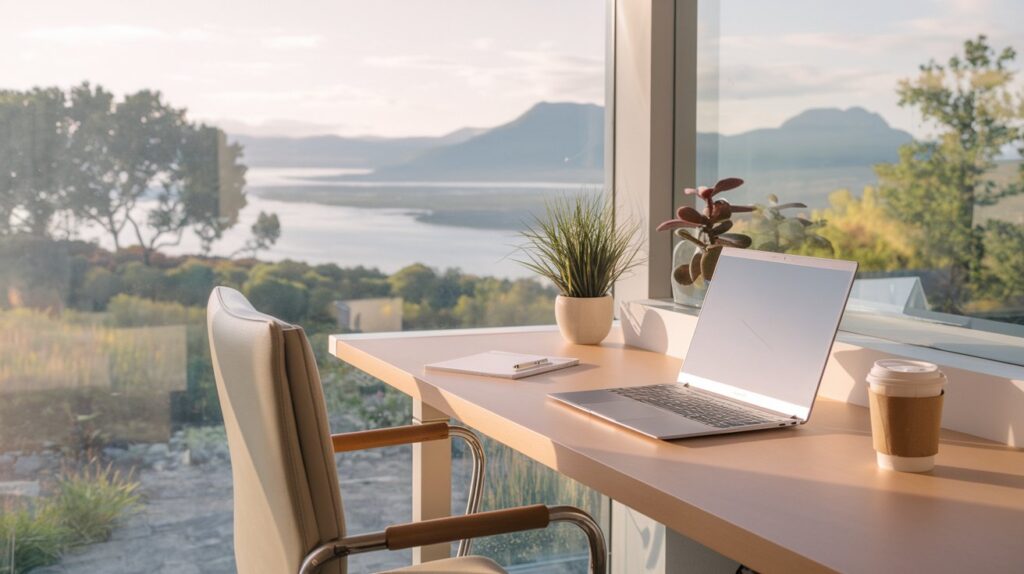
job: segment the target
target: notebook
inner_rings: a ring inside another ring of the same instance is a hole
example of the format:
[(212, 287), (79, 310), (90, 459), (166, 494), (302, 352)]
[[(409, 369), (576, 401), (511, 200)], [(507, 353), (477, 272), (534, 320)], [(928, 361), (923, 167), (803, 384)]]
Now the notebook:
[[(547, 357), (540, 355), (535, 355), (497, 351), (489, 351), (460, 358), (425, 365), (426, 369), (438, 370), (477, 375), (512, 379), (516, 379), (561, 369), (577, 365), (580, 361), (576, 358), (558, 357)], [(514, 367), (518, 364), (530, 364), (545, 360), (544, 364), (518, 369)]]

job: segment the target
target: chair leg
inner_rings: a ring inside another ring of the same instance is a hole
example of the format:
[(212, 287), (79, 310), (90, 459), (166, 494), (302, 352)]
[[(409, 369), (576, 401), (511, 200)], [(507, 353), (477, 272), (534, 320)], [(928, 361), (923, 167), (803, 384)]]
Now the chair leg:
[(607, 574), (607, 549), (605, 539), (600, 527), (590, 515), (577, 508), (569, 506), (549, 506), (550, 522), (570, 522), (582, 529), (586, 535), (588, 540), (590, 557), (589, 570), (590, 574)]
[[(482, 498), (482, 490), (484, 485), (486, 460), (482, 445), (476, 434), (468, 428), (452, 424), (449, 428), (449, 436), (463, 438), (469, 447), (472, 456), (473, 468), (469, 488), (466, 515), (478, 513)], [(464, 539), (460, 541), (456, 555), (460, 557), (469, 555), (472, 539)]]

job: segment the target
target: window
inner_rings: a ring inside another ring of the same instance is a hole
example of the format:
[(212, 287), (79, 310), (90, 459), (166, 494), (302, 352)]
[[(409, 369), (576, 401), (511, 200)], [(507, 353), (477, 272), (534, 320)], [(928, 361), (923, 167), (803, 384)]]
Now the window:
[(950, 1), (930, 2), (827, 4), (794, 0), (769, 3), (707, 0), (699, 3), (697, 184), (728, 176), (743, 177), (747, 184), (728, 195), (733, 203), (758, 205), (759, 210), (736, 226), (753, 238), (755, 248), (858, 260), (860, 271), (844, 321), (845, 330), (1017, 364), (1024, 360), (1024, 173), (1021, 156), (1024, 145), (1024, 64), (1017, 55), (1024, 32), (1020, 3), (1002, 0), (981, 5)]
[[(605, 6), (599, 2), (322, 2), (299, 9), (290, 3), (179, 2), (172, 11), (122, 1), (95, 5), (49, 0), (6, 9), (0, 32), (5, 71), (0, 93), (0, 574), (56, 563), (70, 569), (183, 570), (232, 571), (230, 467), (205, 334), (205, 301), (213, 285), (236, 286), (264, 311), (305, 326), (319, 359), (333, 429), (337, 432), (408, 422), (409, 401), (327, 355), (327, 333), (552, 323), (554, 291), (513, 262), (517, 230), (553, 196), (568, 192), (602, 193)], [(350, 532), (367, 532), (410, 519), (409, 449), (339, 456), (338, 468)], [(492, 443), (485, 506), (558, 501), (598, 509), (595, 494)], [(560, 527), (549, 532), (477, 542), (474, 549), (513, 564), (553, 559), (550, 568), (578, 568), (586, 559), (583, 539)], [(409, 552), (362, 555), (351, 560), (352, 572), (409, 563)], [(457, 481), (453, 503), (461, 513), (466, 485)]]

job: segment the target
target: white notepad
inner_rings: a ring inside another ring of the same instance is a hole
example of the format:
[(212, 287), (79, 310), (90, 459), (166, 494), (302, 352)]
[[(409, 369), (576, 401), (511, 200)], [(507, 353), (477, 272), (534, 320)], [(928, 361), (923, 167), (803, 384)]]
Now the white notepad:
[[(561, 369), (577, 365), (580, 361), (576, 358), (554, 357), (496, 351), (489, 351), (460, 358), (424, 365), (428, 369), (441, 370), (469, 374), (513, 379), (517, 379), (529, 376)], [(535, 367), (516, 370), (513, 365), (533, 362), (547, 358), (547, 363)]]

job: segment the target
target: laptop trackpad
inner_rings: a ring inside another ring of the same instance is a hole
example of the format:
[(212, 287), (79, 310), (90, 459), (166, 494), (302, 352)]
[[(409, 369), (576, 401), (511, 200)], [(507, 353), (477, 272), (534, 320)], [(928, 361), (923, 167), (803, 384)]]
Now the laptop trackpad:
[(669, 414), (662, 409), (631, 400), (624, 401), (616, 401), (586, 404), (585, 408), (603, 416), (620, 420), (663, 416)]

